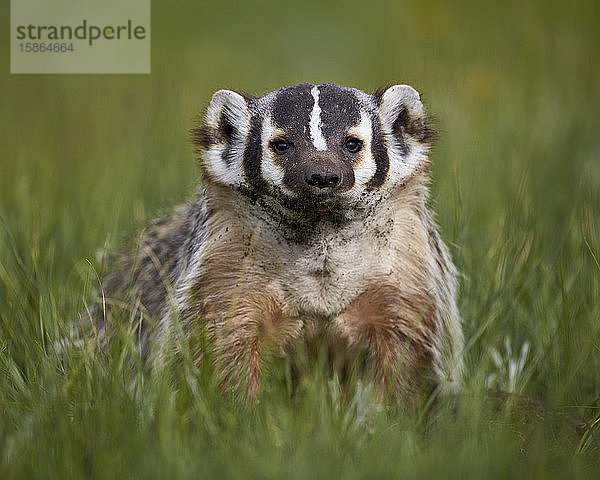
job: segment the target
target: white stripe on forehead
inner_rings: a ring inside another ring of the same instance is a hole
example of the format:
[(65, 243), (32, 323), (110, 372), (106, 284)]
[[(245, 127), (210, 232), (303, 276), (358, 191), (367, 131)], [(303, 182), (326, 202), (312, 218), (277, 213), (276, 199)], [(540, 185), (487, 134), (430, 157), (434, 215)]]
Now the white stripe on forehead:
[(315, 86), (311, 89), (311, 93), (314, 99), (314, 103), (310, 119), (310, 134), (313, 144), (317, 150), (321, 150), (322, 151), (327, 150), (327, 145), (321, 129), (322, 125), (321, 120), (321, 109), (319, 105), (319, 90), (317, 86)]

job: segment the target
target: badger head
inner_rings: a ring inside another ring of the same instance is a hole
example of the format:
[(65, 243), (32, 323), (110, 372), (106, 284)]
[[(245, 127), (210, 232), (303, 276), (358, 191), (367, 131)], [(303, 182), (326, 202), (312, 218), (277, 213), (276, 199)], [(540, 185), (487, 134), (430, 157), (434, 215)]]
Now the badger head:
[(282, 88), (258, 98), (250, 97), (226, 89), (214, 93), (207, 111), (204, 125), (195, 131), (195, 140), (202, 153), (201, 164), (205, 181), (228, 185), (245, 194), (264, 199), (286, 211), (298, 214), (341, 211), (362, 210), (401, 186), (410, 178), (423, 171), (428, 161), (426, 156), (432, 136), (419, 95), (411, 86), (397, 85), (378, 90), (371, 95), (359, 90), (331, 84), (317, 85), (301, 84)]

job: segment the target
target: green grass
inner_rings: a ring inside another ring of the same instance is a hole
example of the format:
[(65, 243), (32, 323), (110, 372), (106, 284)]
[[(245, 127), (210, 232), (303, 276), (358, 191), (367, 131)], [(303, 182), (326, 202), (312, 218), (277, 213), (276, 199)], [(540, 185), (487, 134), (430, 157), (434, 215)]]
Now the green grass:
[[(268, 3), (224, 7), (219, 3), (153, 1), (152, 75), (8, 75), (8, 35), (1, 40), (0, 183), (0, 478), (339, 478), (453, 478), (598, 478), (600, 471), (600, 183), (600, 8), (595, 1), (416, 2)], [(189, 197), (199, 182), (188, 134), (196, 114), (204, 109), (213, 91), (225, 87), (257, 93), (304, 81), (333, 82), (369, 90), (390, 83), (409, 83), (420, 90), (442, 133), (433, 156), (432, 204), (462, 276), (460, 302), (467, 342), (465, 392), (453, 405), (444, 403), (428, 415), (407, 415), (392, 408), (378, 408), (370, 399), (368, 385), (351, 384), (343, 395), (319, 363), (292, 389), (284, 365), (274, 365), (256, 406), (249, 408), (220, 396), (208, 369), (185, 362), (154, 372), (126, 359), (134, 347), (127, 333), (117, 333), (109, 351), (72, 354), (60, 363), (52, 346), (94, 292), (103, 252), (124, 246), (146, 222)], [(485, 393), (489, 387), (508, 389), (540, 400), (547, 414), (508, 402), (506, 408), (494, 409)], [(567, 416), (588, 422), (578, 435)], [(0, 21), (7, 31), (9, 14)]]

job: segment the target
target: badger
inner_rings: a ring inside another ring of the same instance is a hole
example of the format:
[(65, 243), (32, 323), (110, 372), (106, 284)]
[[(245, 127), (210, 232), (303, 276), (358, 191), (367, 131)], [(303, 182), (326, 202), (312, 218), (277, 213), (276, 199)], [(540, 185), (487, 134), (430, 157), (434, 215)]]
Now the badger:
[(395, 85), (369, 93), (332, 84), (285, 86), (258, 98), (224, 89), (214, 93), (201, 126), (192, 130), (202, 175), (202, 187), (190, 203), (177, 209), (173, 217), (157, 221), (143, 233), (139, 249), (120, 257), (103, 287), (107, 305), (125, 302), (138, 312), (141, 348), (153, 364), (161, 363), (185, 343), (196, 360), (208, 354), (223, 389), (251, 400), (256, 399), (265, 363), (275, 355), (295, 356), (299, 344), (309, 340), (333, 345), (337, 357), (348, 363), (359, 357), (367, 360), (379, 400), (391, 392), (398, 400), (409, 402), (425, 392), (456, 390), (461, 380), (463, 338), (456, 300), (457, 272), (428, 207), (429, 150), (434, 136), (418, 92), (408, 85)]

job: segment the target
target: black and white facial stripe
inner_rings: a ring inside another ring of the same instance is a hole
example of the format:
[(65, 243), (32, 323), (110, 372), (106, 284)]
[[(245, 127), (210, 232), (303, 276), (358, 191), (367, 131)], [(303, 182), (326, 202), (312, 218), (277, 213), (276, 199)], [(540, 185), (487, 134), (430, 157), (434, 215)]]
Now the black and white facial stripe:
[(331, 84), (316, 85), (301, 84), (282, 88), (258, 98), (245, 97), (235, 92), (224, 90), (215, 93), (208, 108), (205, 125), (197, 131), (204, 151), (202, 165), (207, 177), (224, 184), (241, 187), (261, 195), (278, 195), (309, 200), (315, 204), (332, 201), (354, 202), (367, 201), (371, 192), (389, 190), (399, 185), (427, 162), (426, 154), (431, 134), (419, 95), (413, 88), (405, 85), (396, 85), (369, 95), (359, 90)]

